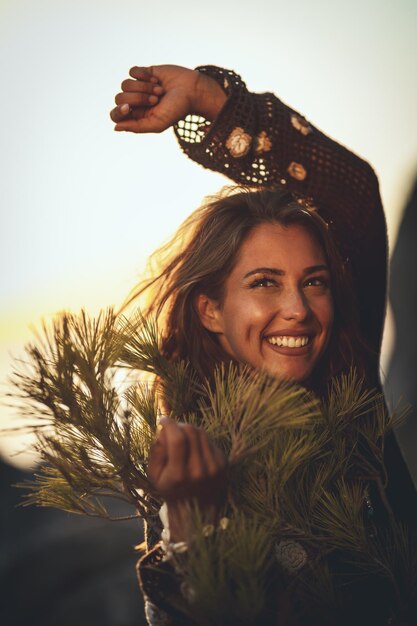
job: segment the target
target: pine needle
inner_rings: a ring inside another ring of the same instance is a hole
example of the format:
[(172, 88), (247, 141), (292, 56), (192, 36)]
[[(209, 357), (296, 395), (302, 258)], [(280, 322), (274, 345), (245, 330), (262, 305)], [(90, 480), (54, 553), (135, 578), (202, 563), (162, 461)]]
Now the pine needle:
[[(155, 434), (162, 397), (173, 417), (202, 427), (229, 459), (228, 527), (208, 533), (199, 510), (190, 510), (194, 531), (187, 555), (177, 559), (178, 576), (190, 593), (189, 612), (199, 625), (264, 624), (297, 623), (303, 605), (322, 623), (333, 624), (339, 606), (359, 606), (360, 586), (371, 579), (387, 603), (388, 615), (409, 615), (417, 594), (417, 546), (413, 534), (386, 514), (391, 526), (376, 530), (376, 522), (366, 515), (372, 483), (380, 489), (379, 508), (387, 505), (383, 487), (386, 476), (383, 454), (384, 436), (403, 415), (389, 416), (381, 393), (366, 389), (354, 370), (331, 382), (326, 400), (320, 400), (298, 385), (234, 364), (221, 364), (214, 373), (213, 380), (202, 382), (188, 362), (169, 363), (162, 353), (157, 323), (137, 313), (129, 320), (109, 310), (95, 318), (63, 313), (26, 350), (26, 363), (18, 363), (13, 379), (22, 415), (36, 434), (42, 464), (33, 481), (24, 485), (27, 493), (24, 503), (55, 507), (75, 513), (112, 519), (107, 508), (108, 497), (130, 503), (133, 517), (141, 516), (151, 525), (161, 502), (147, 477), (148, 456)], [(301, 570), (290, 574), (274, 560), (275, 546), (283, 541), (296, 542), (309, 558)], [(143, 371), (151, 378), (145, 383)], [(273, 607), (280, 606), (281, 616)]]

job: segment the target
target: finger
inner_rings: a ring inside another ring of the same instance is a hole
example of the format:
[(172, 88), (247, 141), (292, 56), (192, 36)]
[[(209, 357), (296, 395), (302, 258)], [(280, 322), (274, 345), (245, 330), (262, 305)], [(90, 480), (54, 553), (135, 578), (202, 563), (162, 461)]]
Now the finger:
[(217, 466), (220, 470), (221, 471), (225, 469), (227, 465), (227, 460), (224, 454), (216, 445), (209, 441), (210, 449), (211, 447), (212, 454)]
[(153, 75), (153, 67), (143, 67), (133, 66), (129, 71), (129, 75), (133, 78), (151, 82), (154, 83), (158, 83), (158, 79)]
[(131, 108), (129, 104), (126, 103), (116, 107), (110, 111), (110, 116), (112, 120), (116, 123), (117, 123), (124, 120), (129, 116), (131, 112)]
[(162, 86), (147, 82), (137, 80), (127, 79), (121, 83), (121, 88), (123, 92), (140, 92), (152, 94), (161, 95), (164, 91)]
[(205, 431), (201, 431), (201, 447), (204, 458), (206, 465), (207, 471), (209, 475), (213, 476), (220, 472), (224, 469), (225, 465), (225, 461), (223, 453), (213, 444), (210, 442), (208, 437)]
[(189, 424), (185, 424), (182, 428), (186, 434), (188, 441), (188, 454), (187, 475), (193, 480), (197, 480), (206, 477), (206, 466), (201, 446), (199, 430)]
[(118, 132), (122, 132), (124, 131), (138, 133), (145, 132), (147, 131), (142, 131), (139, 127), (138, 120), (125, 120), (127, 121), (122, 121), (116, 124), (114, 128), (114, 130)]
[(128, 104), (133, 107), (148, 106), (152, 106), (158, 103), (159, 99), (155, 94), (151, 94), (139, 92), (121, 92), (116, 95), (115, 99), (116, 105)]
[[(138, 118), (121, 121), (114, 127), (114, 131), (127, 131), (137, 133), (159, 133), (166, 129), (168, 125), (164, 125), (161, 121), (154, 117), (150, 118), (145, 117), (141, 118)], [(135, 118), (135, 108), (132, 112), (131, 117)]]
[(188, 443), (186, 435), (181, 426), (171, 420), (166, 422), (165, 422), (162, 430), (166, 438), (166, 442), (168, 461), (165, 469), (167, 476), (171, 475), (175, 482), (185, 477), (186, 472), (186, 468), (188, 460)]
[(167, 415), (161, 414), (158, 420), (158, 424), (161, 430), (165, 424), (172, 422), (174, 422), (174, 420)]
[(152, 444), (149, 455), (148, 462), (148, 476), (151, 481), (157, 483), (167, 463), (168, 458), (167, 453), (167, 449), (166, 444), (163, 437), (158, 437), (158, 439)]

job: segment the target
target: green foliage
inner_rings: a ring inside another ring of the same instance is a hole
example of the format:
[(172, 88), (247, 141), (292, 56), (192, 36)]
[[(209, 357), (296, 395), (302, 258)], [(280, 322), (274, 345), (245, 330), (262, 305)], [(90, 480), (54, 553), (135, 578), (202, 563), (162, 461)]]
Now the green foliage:
[[(189, 611), (199, 624), (335, 624), (381, 624), (381, 616), (411, 615), (417, 591), (417, 546), (411, 531), (392, 521), (390, 511), (384, 511), (384, 500), (378, 500), (376, 518), (367, 516), (370, 492), (382, 489), (378, 468), (382, 470), (383, 435), (391, 426), (392, 420), (387, 414), (382, 394), (365, 389), (353, 372), (331, 383), (328, 400), (320, 402), (296, 386), (269, 380), (267, 376), (224, 367), (217, 372), (214, 385), (206, 391), (208, 399), (201, 409), (203, 425), (230, 455), (229, 526), (207, 538), (203, 521), (197, 524), (188, 557), (176, 564), (183, 578), (194, 593)], [(308, 561), (299, 571), (290, 572), (283, 564), (270, 562), (275, 548), (283, 542), (302, 546)], [(265, 390), (274, 410), (270, 413), (260, 397)], [(256, 430), (252, 432), (249, 415), (255, 415)], [(239, 440), (242, 422), (245, 428), (244, 437)], [(378, 514), (384, 525), (377, 529)], [(372, 612), (370, 608), (376, 603), (380, 607)]]
[(225, 528), (211, 533), (212, 528), (206, 526), (198, 510), (193, 510), (190, 515), (194, 532), (192, 546), (185, 558), (177, 557), (177, 568), (181, 570), (185, 588), (190, 590), (192, 595), (193, 617), (201, 624), (229, 625), (234, 624), (256, 624), (265, 611), (266, 595), (271, 582), (269, 578), (272, 571), (273, 553), (270, 534), (255, 518), (251, 519), (240, 513), (233, 516)]
[(43, 328), (44, 333), (37, 345), (30, 344), (27, 348), (28, 362), (20, 366), (13, 378), (22, 407), (22, 413), (42, 421), (36, 429), (38, 450), (44, 463), (37, 480), (29, 486), (29, 501), (42, 506), (55, 506), (66, 510), (109, 517), (103, 498), (113, 497), (133, 505), (139, 515), (146, 517), (155, 512), (159, 504), (152, 492), (146, 473), (147, 456), (156, 428), (157, 401), (155, 391), (139, 381), (125, 389), (129, 381), (120, 382), (120, 367), (125, 364), (124, 356), (132, 354), (135, 347), (142, 344), (147, 360), (146, 371), (151, 370), (153, 358), (156, 370), (160, 359), (155, 334), (151, 334), (149, 322), (140, 327), (137, 320), (128, 327), (133, 335), (127, 333), (127, 323), (109, 310), (95, 319), (89, 319), (84, 311), (78, 316), (66, 313), (56, 318), (51, 329)]
[(200, 402), (200, 410), (202, 417), (202, 426), (216, 438), (220, 432), (228, 438), (230, 461), (233, 463), (269, 448), (279, 429), (286, 428), (301, 428), (312, 429), (315, 421), (320, 415), (318, 401), (302, 387), (274, 378), (264, 372), (258, 372), (231, 364), (226, 366), (221, 364), (214, 373), (214, 385), (206, 384), (205, 395)]
[[(26, 503), (59, 508), (76, 513), (111, 518), (106, 505), (109, 496), (130, 503), (134, 514), (150, 521), (161, 504), (147, 477), (148, 457), (160, 413), (168, 407), (173, 417), (203, 427), (229, 459), (228, 527), (210, 534), (197, 510), (193, 514), (194, 533), (187, 556), (178, 557), (177, 571), (192, 594), (187, 610), (199, 624), (303, 624), (303, 607), (308, 606), (324, 625), (342, 607), (353, 606), (370, 580), (382, 581), (377, 590), (386, 600), (388, 614), (406, 614), (412, 597), (417, 594), (417, 545), (409, 530), (393, 522), (390, 511), (384, 511), (383, 437), (396, 419), (388, 416), (382, 394), (364, 388), (354, 371), (331, 382), (326, 400), (320, 400), (300, 386), (232, 364), (218, 366), (211, 381), (201, 381), (188, 362), (170, 363), (162, 354), (157, 324), (137, 314), (129, 320), (109, 310), (95, 319), (69, 314), (60, 315), (37, 343), (27, 346), (27, 361), (13, 375), (22, 414), (39, 421), (35, 428), (42, 464), (33, 482), (26, 485)], [(274, 557), (276, 548), (299, 545), (309, 558), (299, 571), (291, 571)], [(378, 506), (389, 523), (377, 531), (374, 519), (367, 516), (366, 502), (373, 493), (378, 493)]]

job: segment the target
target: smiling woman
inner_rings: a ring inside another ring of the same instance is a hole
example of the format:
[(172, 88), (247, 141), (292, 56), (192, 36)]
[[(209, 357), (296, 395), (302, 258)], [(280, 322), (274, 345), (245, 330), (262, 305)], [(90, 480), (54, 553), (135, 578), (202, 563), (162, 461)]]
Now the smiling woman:
[[(160, 252), (160, 271), (153, 280), (139, 286), (135, 295), (150, 290), (152, 297), (148, 313), (155, 313), (161, 324), (163, 354), (171, 362), (189, 361), (202, 378), (215, 386), (218, 365), (232, 362), (301, 384), (326, 403), (335, 377), (344, 376), (340, 389), (345, 389), (352, 366), (360, 374), (364, 388), (380, 387), (378, 367), (385, 307), (387, 246), (385, 223), (376, 176), (369, 165), (313, 127), (306, 119), (270, 94), (251, 94), (236, 73), (211, 66), (191, 70), (167, 65), (132, 69), (111, 113), (117, 131), (160, 132), (173, 125), (183, 151), (202, 165), (222, 173), (241, 185), (252, 185), (213, 197), (185, 222), (175, 238)], [(148, 476), (166, 503), (162, 544), (144, 556), (138, 569), (148, 603), (150, 623), (190, 623), (175, 607), (180, 595), (186, 602), (185, 614), (193, 614), (192, 595), (169, 585), (176, 574), (160, 564), (169, 560), (177, 567), (170, 541), (196, 541), (190, 530), (189, 500), (195, 501), (205, 522), (215, 522), (224, 505), (225, 457), (204, 430), (179, 422), (177, 414), (164, 423), (149, 458)], [(347, 503), (341, 484), (367, 485), (368, 515), (375, 513), (368, 494), (378, 485), (377, 507), (395, 524), (394, 517), (414, 520), (415, 496), (394, 441), (386, 438), (389, 480), (384, 489), (381, 466), (375, 471), (373, 455), (379, 444), (343, 439), (339, 445), (325, 409), (325, 420), (331, 432), (335, 473), (329, 483), (319, 480), (324, 467), (331, 468), (330, 458), (314, 470), (314, 460), (324, 452), (319, 435), (313, 445), (319, 446), (299, 480), (313, 481), (307, 491), (318, 506), (311, 485), (318, 479), (320, 493)], [(341, 614), (326, 621), (320, 608), (320, 620), (313, 620), (315, 601), (303, 602), (287, 617), (284, 609), (294, 601), (286, 596), (276, 615), (252, 623), (306, 624), (343, 622)], [(304, 510), (293, 527), (288, 518), (274, 521), (287, 550), (288, 539), (301, 538), (300, 525), (309, 524), (309, 514)], [(352, 580), (345, 588), (354, 595), (342, 601), (347, 624), (362, 622)], [(303, 434), (272, 481), (272, 499), (289, 464), (296, 458)], [(212, 622), (208, 600), (200, 623), (243, 623), (225, 616), (230, 607)], [(261, 492), (270, 470), (265, 458), (256, 485)], [(366, 623), (383, 624), (382, 616), (366, 612)], [(351, 456), (359, 449), (364, 453), (359, 464)], [(302, 563), (307, 562), (305, 550), (297, 543)], [(337, 520), (334, 510), (324, 516), (333, 524)], [(346, 398), (340, 406), (341, 414), (348, 417)], [(168, 612), (158, 618), (155, 603)], [(297, 510), (305, 499), (289, 501)], [(282, 501), (278, 500), (274, 515), (280, 515)], [(220, 569), (213, 565), (213, 577), (221, 576)], [(353, 524), (345, 520), (342, 535)], [(275, 463), (281, 453), (270, 450)], [(337, 576), (334, 562), (326, 565)], [(268, 498), (266, 492), (260, 505), (263, 509)], [(350, 560), (341, 569), (350, 572)], [(363, 519), (363, 501), (358, 514)], [(301, 609), (300, 621), (294, 615)], [(364, 544), (372, 543), (370, 534)]]
[[(91, 321), (86, 314), (61, 316), (39, 346), (28, 346), (32, 366), (14, 376), (21, 397), (29, 399), (28, 415), (40, 409), (53, 430), (39, 428), (38, 441), (45, 463), (29, 493), (29, 501), (92, 515), (110, 516), (103, 499), (110, 496), (127, 501), (148, 524), (147, 551), (138, 565), (150, 624), (306, 626), (328, 624), (380, 626), (395, 615), (399, 624), (414, 624), (417, 611), (417, 561), (415, 496), (394, 441), (384, 436), (392, 424), (379, 389), (378, 364), (385, 303), (386, 232), (377, 181), (371, 167), (328, 138), (270, 94), (250, 94), (235, 73), (211, 67), (195, 72), (179, 67), (163, 66), (130, 70), (133, 80), (124, 81), (112, 114), (117, 130), (158, 131), (177, 121), (176, 130), (184, 150), (205, 165), (225, 172), (240, 185), (209, 199), (186, 220), (172, 240), (155, 255), (159, 269), (130, 296), (131, 304), (142, 294), (150, 296), (149, 307), (129, 320), (110, 311)], [(153, 374), (153, 380), (142, 385), (128, 375), (125, 387), (118, 379), (120, 367)], [(187, 110), (192, 116), (178, 121)]]
[(353, 365), (372, 385), (376, 382), (373, 370), (367, 366), (371, 360), (370, 348), (360, 338), (350, 274), (330, 236), (328, 226), (314, 209), (281, 188), (257, 190), (236, 187), (227, 188), (216, 197), (212, 197), (187, 219), (178, 232), (154, 257), (161, 272), (149, 282), (141, 285), (132, 295), (132, 299), (146, 290), (151, 290), (149, 313), (154, 313), (162, 321), (164, 354), (171, 360), (188, 359), (202, 376), (210, 378), (217, 363), (234, 360), (285, 378), (301, 382), (320, 393), (325, 393), (329, 378), (347, 372)]
[(216, 335), (225, 352), (238, 362), (245, 363), (273, 374), (299, 382), (305, 382), (327, 347), (331, 332), (333, 317), (333, 300), (331, 290), (330, 271), (320, 245), (306, 229), (298, 225), (282, 226), (278, 223), (262, 223), (253, 229), (242, 244), (234, 267), (225, 282), (221, 299), (213, 300), (203, 294), (198, 297), (198, 307), (203, 325)]

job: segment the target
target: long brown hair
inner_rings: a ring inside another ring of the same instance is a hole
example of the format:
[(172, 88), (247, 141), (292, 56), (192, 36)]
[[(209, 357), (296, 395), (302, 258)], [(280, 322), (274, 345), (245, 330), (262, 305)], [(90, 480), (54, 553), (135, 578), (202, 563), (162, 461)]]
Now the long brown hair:
[(217, 363), (231, 360), (219, 345), (216, 335), (202, 326), (196, 306), (196, 295), (202, 294), (221, 301), (224, 283), (234, 266), (242, 243), (255, 226), (265, 222), (278, 223), (283, 225), (298, 224), (307, 229), (321, 245), (330, 269), (335, 313), (331, 339), (325, 353), (315, 368), (310, 384), (317, 392), (324, 393), (330, 378), (348, 370), (353, 366), (365, 377), (367, 373), (368, 350), (358, 331), (357, 306), (350, 274), (342, 259), (323, 219), (302, 200), (280, 188), (255, 190), (242, 187), (230, 187), (211, 197), (183, 223), (172, 240), (151, 257), (151, 263), (157, 263), (158, 269), (149, 280), (138, 285), (129, 298), (129, 303), (146, 291), (150, 297), (146, 312), (155, 315), (163, 334), (162, 347), (165, 356), (172, 360), (188, 359), (202, 376), (210, 378)]

